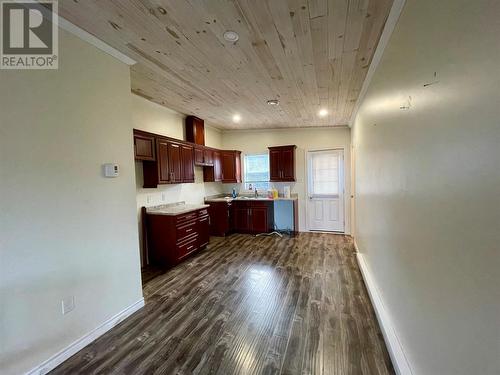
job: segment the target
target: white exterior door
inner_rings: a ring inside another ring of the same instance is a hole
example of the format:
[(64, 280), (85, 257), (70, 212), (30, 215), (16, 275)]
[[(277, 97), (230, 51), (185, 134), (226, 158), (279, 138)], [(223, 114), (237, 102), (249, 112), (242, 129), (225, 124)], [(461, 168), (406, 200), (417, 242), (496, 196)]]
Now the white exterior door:
[(323, 150), (321, 151), (309, 151), (307, 158), (308, 192), (307, 206), (309, 230), (344, 232), (345, 228), (344, 219), (344, 189), (343, 150)]

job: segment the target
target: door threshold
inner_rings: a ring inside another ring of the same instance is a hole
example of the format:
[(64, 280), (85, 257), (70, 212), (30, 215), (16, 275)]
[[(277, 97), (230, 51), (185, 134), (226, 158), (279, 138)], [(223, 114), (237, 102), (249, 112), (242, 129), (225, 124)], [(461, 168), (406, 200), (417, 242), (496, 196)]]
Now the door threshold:
[(309, 232), (318, 233), (333, 234), (337, 234), (346, 235), (345, 231), (332, 231), (320, 230), (316, 230), (310, 229)]

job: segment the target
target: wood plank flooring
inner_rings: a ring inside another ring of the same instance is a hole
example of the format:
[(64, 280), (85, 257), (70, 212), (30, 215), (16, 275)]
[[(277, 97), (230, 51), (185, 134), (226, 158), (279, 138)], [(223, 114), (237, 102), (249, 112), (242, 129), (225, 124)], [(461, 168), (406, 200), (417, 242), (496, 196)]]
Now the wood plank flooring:
[(235, 234), (225, 239), (213, 238), (208, 248), (176, 267), (145, 282), (144, 291), (146, 306), (52, 371), (51, 374), (322, 374), (395, 374), (392, 366), (356, 261), (352, 242), (349, 237), (330, 234), (302, 233), (295, 237), (254, 237), (249, 235)]

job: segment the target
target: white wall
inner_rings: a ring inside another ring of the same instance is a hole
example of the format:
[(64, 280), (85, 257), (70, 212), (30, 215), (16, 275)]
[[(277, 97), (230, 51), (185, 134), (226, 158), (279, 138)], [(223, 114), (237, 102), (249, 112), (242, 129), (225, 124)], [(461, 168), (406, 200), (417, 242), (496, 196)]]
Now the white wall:
[[(259, 153), (267, 152), (269, 146), (290, 145), (296, 145), (296, 183), (275, 183), (274, 185), (282, 194), (284, 185), (290, 185), (293, 193), (298, 194), (299, 200), (299, 231), (307, 231), (306, 222), (306, 151), (333, 148), (344, 148), (345, 152), (344, 160), (346, 185), (345, 190), (346, 233), (350, 232), (350, 129), (346, 127), (338, 127), (336, 128), (310, 128), (263, 130), (231, 131), (224, 131), (222, 137), (223, 149), (242, 150), (242, 167), (243, 165), (244, 154)], [(234, 186), (239, 192), (241, 188), (240, 184), (223, 184), (224, 192), (230, 192)]]
[[(131, 105), (129, 67), (61, 30), (59, 70), (49, 71), (0, 71), (0, 328), (0, 374), (21, 374), (39, 364), (129, 306), (142, 299), (136, 214), (133, 149), (130, 114)], [(116, 162), (121, 166), (121, 176), (112, 180), (102, 177), (101, 163)], [(63, 317), (61, 311), (61, 299), (75, 296), (76, 309)]]
[[(206, 196), (218, 194), (222, 192), (222, 188), (221, 183), (203, 183), (203, 167), (195, 167), (195, 183), (164, 185), (160, 185), (156, 188), (143, 189), (143, 169), (142, 162), (135, 162), (136, 180), (137, 220), (138, 220), (139, 236), (142, 240), (142, 233), (140, 221), (140, 210), (143, 206), (148, 207), (160, 204), (168, 203), (172, 203), (184, 201), (188, 203), (203, 203)], [(132, 94), (132, 127), (138, 129), (179, 139), (185, 139), (184, 115), (138, 96)], [(212, 127), (205, 125), (205, 144), (210, 147), (220, 148), (222, 144), (222, 135), (220, 131)]]
[[(380, 292), (414, 375), (491, 375), (500, 373), (500, 124), (500, 44), (499, 1), (475, 0), (408, 0), (405, 8), (363, 102), (352, 132), (356, 164), (356, 241)], [(399, 110), (400, 105), (406, 105), (408, 96), (412, 97), (410, 110)], [(439, 82), (425, 88), (424, 83)]]

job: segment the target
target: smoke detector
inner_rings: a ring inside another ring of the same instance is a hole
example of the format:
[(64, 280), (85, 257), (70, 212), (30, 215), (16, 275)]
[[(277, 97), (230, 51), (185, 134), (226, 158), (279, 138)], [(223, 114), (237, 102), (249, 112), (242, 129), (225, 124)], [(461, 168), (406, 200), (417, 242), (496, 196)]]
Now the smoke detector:
[(239, 40), (239, 34), (234, 31), (233, 31), (227, 30), (229, 31), (224, 32), (223, 37), (226, 41), (234, 43), (235, 42)]
[(277, 99), (270, 99), (272, 100), (268, 100), (267, 103), (269, 105), (270, 105), (274, 106), (279, 105), (279, 100)]

